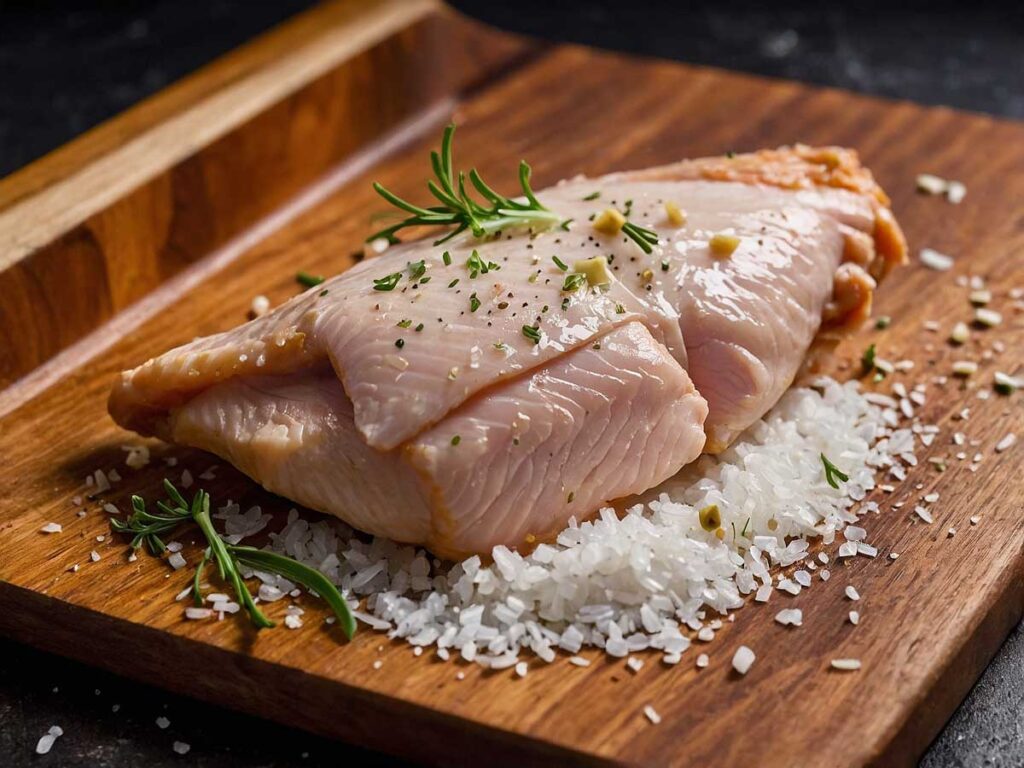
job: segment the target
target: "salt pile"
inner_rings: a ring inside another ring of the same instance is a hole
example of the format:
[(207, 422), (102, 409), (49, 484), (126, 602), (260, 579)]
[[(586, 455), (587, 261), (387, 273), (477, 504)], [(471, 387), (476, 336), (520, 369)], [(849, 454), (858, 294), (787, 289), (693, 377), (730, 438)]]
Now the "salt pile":
[[(773, 587), (795, 596), (810, 583), (813, 562), (792, 579), (782, 577), (779, 568), (808, 561), (809, 539), (840, 543), (839, 556), (875, 555), (858, 523), (859, 516), (878, 509), (874, 502), (857, 505), (875, 485), (876, 472), (902, 473), (901, 461), (914, 464), (912, 432), (898, 428), (896, 411), (859, 392), (856, 381), (842, 385), (825, 378), (811, 388), (794, 389), (720, 457), (706, 457), (619, 514), (608, 508), (586, 523), (571, 522), (554, 543), (542, 543), (526, 557), (503, 546), (494, 548), (490, 565), (475, 556), (456, 564), (439, 562), (422, 550), (381, 539), (363, 540), (338, 520), (326, 519), (310, 523), (293, 511), (284, 530), (271, 536), (270, 547), (320, 569), (346, 593), (362, 622), (419, 647), (435, 647), (441, 658), (460, 657), (493, 668), (509, 668), (525, 653), (552, 662), (560, 650), (570, 657), (586, 646), (600, 648), (615, 658), (651, 648), (661, 652), (666, 663), (677, 663), (696, 632), (699, 640), (711, 640), (727, 613), (744, 606), (746, 596), (756, 593), (760, 603), (771, 600)], [(722, 527), (710, 532), (701, 527), (698, 511), (713, 504), (718, 506)], [(822, 455), (850, 477), (836, 489), (826, 483)], [(269, 574), (256, 574), (265, 584), (287, 594), (295, 585)], [(259, 525), (263, 516), (257, 511), (234, 531)]]

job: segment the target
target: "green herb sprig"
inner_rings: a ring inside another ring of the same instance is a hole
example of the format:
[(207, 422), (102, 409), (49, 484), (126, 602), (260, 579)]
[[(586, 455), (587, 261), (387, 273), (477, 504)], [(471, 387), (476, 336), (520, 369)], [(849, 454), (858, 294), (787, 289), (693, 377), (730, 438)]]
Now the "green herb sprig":
[(631, 222), (626, 222), (622, 227), (622, 233), (631, 239), (643, 250), (645, 254), (650, 254), (654, 246), (658, 244), (658, 234), (654, 231), (640, 226)]
[[(439, 245), (468, 229), (475, 237), (484, 238), (510, 226), (527, 226), (545, 230), (562, 222), (561, 217), (543, 206), (536, 197), (530, 186), (531, 167), (523, 160), (519, 167), (519, 181), (525, 203), (502, 196), (485, 183), (475, 168), (468, 172), (454, 171), (452, 145), (455, 124), (450, 124), (445, 128), (439, 152), (431, 152), (431, 162), (435, 178), (427, 181), (428, 190), (441, 204), (429, 207), (417, 206), (402, 199), (377, 182), (373, 184), (375, 191), (391, 204), (411, 215), (396, 224), (381, 230), (367, 238), (367, 242), (383, 237), (391, 243), (398, 243), (397, 233), (408, 226), (450, 226), (455, 228), (433, 243)], [(467, 192), (467, 179), (487, 203), (482, 204)]]
[(168, 499), (156, 503), (159, 513), (148, 512), (144, 499), (134, 494), (131, 499), (132, 513), (125, 519), (111, 518), (111, 526), (116, 532), (132, 536), (130, 547), (136, 551), (145, 544), (153, 555), (160, 556), (168, 549), (161, 537), (184, 525), (193, 524), (200, 529), (208, 545), (193, 576), (193, 595), (197, 607), (202, 605), (201, 581), (205, 567), (212, 560), (216, 565), (221, 579), (231, 584), (238, 599), (257, 628), (268, 628), (276, 626), (259, 608), (245, 583), (241, 567), (279, 575), (314, 592), (327, 602), (348, 638), (354, 635), (356, 627), (349, 605), (333, 583), (319, 571), (284, 555), (252, 547), (228, 544), (214, 528), (210, 512), (210, 495), (203, 490), (197, 490), (190, 503), (168, 479), (163, 482)]
[(834, 489), (839, 489), (839, 485), (837, 481), (848, 482), (849, 476), (840, 470), (822, 453), (820, 457), (823, 465), (826, 482)]

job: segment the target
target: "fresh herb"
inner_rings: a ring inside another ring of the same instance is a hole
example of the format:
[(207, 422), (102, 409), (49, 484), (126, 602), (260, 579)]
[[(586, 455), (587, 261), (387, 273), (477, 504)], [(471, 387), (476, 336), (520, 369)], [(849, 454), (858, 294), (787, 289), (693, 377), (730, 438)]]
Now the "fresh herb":
[(626, 308), (621, 303), (617, 303), (615, 309), (617, 314), (622, 314), (626, 313)]
[(402, 328), (409, 328), (413, 322), (409, 319), (404, 319), (399, 321), (396, 325)]
[(666, 272), (669, 271), (670, 267), (670, 261), (667, 259), (663, 259), (661, 263), (661, 267), (662, 271)]
[(541, 334), (539, 327), (530, 325), (522, 325), (522, 334), (528, 339), (532, 341), (535, 345), (540, 343), (541, 338)]
[(879, 330), (883, 330), (889, 327), (891, 323), (891, 319), (890, 316), (882, 315), (884, 316), (880, 316), (876, 319), (875, 328)]
[(582, 198), (583, 201), (592, 201), (598, 199), (602, 193), (600, 191), (596, 191), (589, 194)]
[(455, 435), (451, 438), (451, 442), (450, 440), (452, 446), (458, 446), (461, 441), (461, 436), (459, 435)]
[(471, 312), (476, 312), (481, 305), (481, 303), (477, 296), (475, 292), (470, 296), (470, 304)]
[(459, 278), (454, 278), (447, 286), (448, 288), (452, 288), (459, 283)]
[(379, 291), (392, 291), (397, 285), (402, 276), (402, 272), (396, 272), (381, 278), (373, 280), (374, 286), (374, 290)]
[(642, 227), (631, 222), (626, 222), (622, 227), (622, 232), (636, 243), (646, 254), (650, 254), (654, 246), (658, 244), (658, 238), (657, 233), (652, 230)]
[[(433, 243), (438, 245), (468, 229), (476, 237), (480, 238), (492, 235), (508, 226), (525, 226), (546, 228), (558, 225), (561, 220), (557, 214), (544, 207), (536, 198), (530, 186), (531, 167), (523, 160), (519, 167), (520, 186), (526, 201), (521, 202), (500, 195), (484, 182), (476, 169), (455, 172), (453, 162), (452, 143), (455, 125), (451, 124), (444, 130), (440, 152), (431, 152), (431, 162), (435, 179), (429, 180), (427, 185), (430, 192), (441, 204), (430, 207), (421, 207), (403, 200), (375, 181), (373, 187), (387, 202), (412, 215), (368, 237), (367, 242), (384, 237), (391, 243), (397, 242), (396, 233), (409, 226), (450, 226), (455, 228)], [(487, 203), (482, 204), (467, 193), (466, 178)]]
[(839, 485), (837, 481), (848, 482), (849, 476), (840, 470), (821, 452), (820, 456), (824, 469), (826, 482), (834, 489), (838, 489)]
[(329, 290), (327, 289), (323, 289), (318, 295), (321, 297), (326, 296), (329, 292)]
[(876, 346), (873, 342), (867, 348), (863, 354), (861, 360), (863, 374), (870, 373), (876, 367)]
[(425, 260), (419, 260), (421, 261), (408, 263), (407, 266), (410, 272), (410, 279), (414, 280), (420, 278), (425, 274), (426, 268)]
[(561, 222), (559, 225), (560, 228), (565, 231), (570, 231), (570, 225), (575, 221), (572, 217)]
[(419, 281), (420, 285), (430, 282), (432, 276), (428, 275), (427, 276), (421, 277)]
[(564, 272), (568, 270), (568, 266), (556, 255), (552, 255), (552, 260), (559, 269)]
[(749, 517), (748, 517), (741, 531), (740, 535), (745, 537), (749, 526), (751, 522), (751, 518)]
[(325, 281), (324, 277), (317, 275), (313, 275), (303, 271), (299, 271), (295, 278), (297, 282), (307, 288), (315, 287)]
[(445, 266), (450, 266), (452, 262), (452, 259), (449, 251), (445, 250), (442, 255), (442, 260)]
[(276, 574), (305, 587), (323, 598), (332, 609), (347, 637), (352, 638), (357, 627), (348, 604), (336, 587), (321, 572), (284, 555), (252, 547), (228, 544), (214, 528), (210, 512), (210, 496), (204, 490), (198, 490), (189, 503), (169, 480), (164, 479), (164, 488), (169, 499), (157, 502), (159, 513), (148, 512), (144, 499), (134, 494), (131, 499), (132, 513), (125, 519), (111, 518), (111, 525), (115, 532), (132, 535), (131, 548), (136, 551), (145, 544), (153, 555), (160, 556), (168, 549), (161, 538), (183, 525), (194, 524), (200, 529), (208, 545), (193, 577), (193, 599), (198, 607), (203, 603), (201, 585), (204, 568), (209, 561), (215, 562), (221, 579), (231, 584), (239, 601), (257, 628), (268, 628), (276, 626), (259, 608), (245, 583), (242, 573), (243, 568)]
[(508, 348), (507, 347), (504, 343), (499, 341), (500, 342), (495, 342), (493, 345), (495, 349), (500, 351), (504, 351)]
[(475, 279), (480, 274), (486, 274), (491, 271), (500, 269), (500, 266), (493, 262), (488, 262), (482, 259), (476, 249), (474, 249), (466, 263), (466, 267), (470, 272), (471, 279)]
[(586, 275), (578, 273), (573, 273), (566, 275), (562, 288), (562, 292), (574, 292), (583, 286), (587, 283), (587, 279)]

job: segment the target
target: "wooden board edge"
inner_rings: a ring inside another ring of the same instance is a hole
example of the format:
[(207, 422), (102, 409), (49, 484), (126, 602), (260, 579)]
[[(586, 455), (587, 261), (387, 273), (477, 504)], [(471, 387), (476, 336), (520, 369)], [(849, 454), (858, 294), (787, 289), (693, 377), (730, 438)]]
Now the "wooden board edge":
[[(436, 0), (372, 0), (368, 15), (353, 14), (352, 3), (339, 0), (311, 12), (297, 27), (257, 39), (235, 58), (231, 55), (188, 78), (181, 89), (198, 93), (191, 102), (173, 91), (165, 100), (159, 96), (96, 130), (105, 135), (137, 134), (0, 213), (0, 291), (6, 299), (0, 307), (0, 388), (20, 379), (194, 263), (229, 242), (397, 124), (524, 60), (538, 45), (484, 27), (451, 12)], [(160, 121), (139, 130), (138, 110), (146, 111), (152, 101)], [(96, 140), (84, 137), (68, 146), (88, 157)], [(464, 42), (452, 56), (437, 56), (453, 37)], [(42, 159), (37, 165), (45, 171), (66, 161)], [(278, 57), (283, 40), (294, 44)]]
[[(137, 681), (316, 734), (428, 765), (478, 767), (480, 755), (488, 755), (488, 763), (497, 767), (542, 764), (566, 766), (610, 766), (615, 764), (563, 747), (345, 685), (343, 698), (338, 696), (337, 683), (310, 676), (295, 668), (282, 666), (106, 615), (0, 580), (0, 634), (43, 651), (79, 661)], [(270, 681), (278, 690), (295, 692), (294, 699), (275, 698), (271, 709), (257, 704), (258, 697), (247, 692)], [(183, 645), (190, 667), (168, 678), (165, 653), (181, 654)], [(85, 652), (83, 638), (102, 638), (105, 649), (98, 666), (94, 654)], [(363, 725), (386, 719), (396, 725), (387, 731)], [(449, 749), (454, 742), (461, 744), (458, 754)], [(313, 721), (307, 717), (311, 711), (320, 716)], [(307, 699), (304, 705), (295, 705), (296, 699)]]
[[(0, 180), (0, 213), (4, 213), (28, 199), (44, 192), (53, 195), (55, 186), (65, 183), (88, 166), (101, 161), (118, 164), (130, 151), (129, 143), (160, 129), (162, 122), (199, 109), (210, 122), (209, 131), (222, 134), (244, 119), (243, 115), (209, 109), (207, 102), (218, 94), (235, 91), (252, 78), (266, 74), (274, 75), (310, 58), (310, 47), (336, 27), (346, 31), (345, 45), (332, 53), (336, 61), (351, 57), (393, 31), (410, 24), (423, 15), (440, 9), (440, 0), (413, 0), (405, 5), (395, 0), (330, 0), (297, 15), (223, 55), (186, 76)], [(129, 169), (132, 175), (119, 180), (117, 186), (106, 191), (107, 200), (115, 200), (135, 184), (134, 180), (152, 175), (151, 161), (142, 167)], [(190, 149), (188, 135), (168, 137), (167, 159)], [(21, 254), (0, 251), (0, 268)], [(264, 105), (279, 97), (279, 91), (262, 95)], [(0, 242), (6, 243), (8, 220), (0, 229)], [(103, 204), (103, 199), (88, 202), (98, 211)], [(22, 247), (32, 248), (31, 241)]]
[(959, 707), (1008, 637), (1024, 618), (1024, 548), (1019, 553), (1014, 567), (1003, 572), (1000, 582), (994, 586), (987, 610), (976, 623), (973, 632), (965, 636), (956, 652), (947, 657), (945, 667), (937, 672), (929, 686), (920, 692), (918, 702), (901, 724), (894, 724), (894, 732), (879, 754), (869, 764), (878, 768), (890, 768), (894, 766), (916, 766), (927, 749)]

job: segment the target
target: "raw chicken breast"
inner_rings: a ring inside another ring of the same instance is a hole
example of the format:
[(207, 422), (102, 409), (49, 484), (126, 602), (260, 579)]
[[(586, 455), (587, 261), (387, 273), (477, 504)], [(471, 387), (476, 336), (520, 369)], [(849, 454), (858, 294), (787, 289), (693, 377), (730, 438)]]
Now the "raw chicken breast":
[[(905, 258), (905, 244), (882, 192), (850, 150), (797, 147), (728, 158), (712, 158), (595, 179), (577, 178), (537, 194), (545, 205), (575, 224), (539, 234), (508, 232), (484, 241), (465, 234), (440, 247), (421, 241), (394, 247), (238, 329), (184, 345), (123, 374), (110, 397), (111, 414), (125, 427), (216, 452), (272, 490), (342, 518), (363, 530), (425, 545), (444, 555), (483, 551), (497, 543), (516, 545), (560, 529), (571, 515), (583, 518), (606, 502), (648, 489), (705, 451), (719, 451), (774, 404), (795, 377), (816, 334), (835, 335), (867, 318), (875, 282)], [(629, 220), (657, 232), (659, 243), (649, 255), (621, 233), (604, 235), (589, 223), (608, 207), (628, 211)], [(608, 285), (565, 284), (577, 263), (599, 257)]]
[[(382, 452), (366, 444), (353, 427), (353, 408), (336, 375), (329, 367), (276, 376), (239, 377), (207, 390), (170, 415), (169, 439), (216, 452), (273, 491), (316, 509), (345, 511), (341, 516), (354, 526), (399, 540), (423, 543), (436, 553), (454, 555), (555, 534), (571, 513), (582, 517), (607, 501), (659, 483), (700, 455), (707, 404), (695, 391), (686, 373), (640, 323), (630, 323), (528, 375), (490, 389), (399, 449)], [(646, 462), (631, 462), (632, 453), (643, 453)]]

